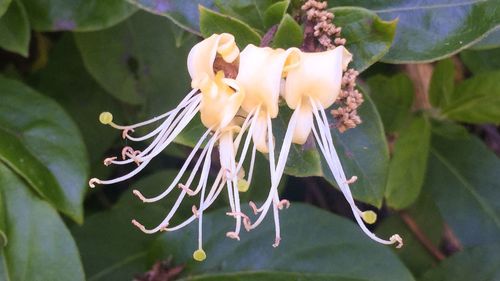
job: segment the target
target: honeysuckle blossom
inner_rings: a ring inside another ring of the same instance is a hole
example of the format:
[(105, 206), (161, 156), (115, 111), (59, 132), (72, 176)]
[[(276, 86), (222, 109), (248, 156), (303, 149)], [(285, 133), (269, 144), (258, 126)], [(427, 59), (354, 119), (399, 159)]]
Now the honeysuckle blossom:
[[(271, 119), (276, 118), (279, 110), (279, 101), (282, 79), (287, 76), (287, 72), (296, 67), (300, 51), (296, 48), (291, 48), (287, 50), (279, 49), (274, 49), (267, 47), (257, 47), (253, 45), (248, 45), (240, 54), (239, 70), (236, 79), (244, 88), (246, 94), (242, 104), (242, 109), (248, 114), (245, 121), (249, 124), (246, 140), (241, 155), (242, 155), (241, 164), (248, 149), (250, 137), (253, 141), (252, 163), (254, 160), (255, 154), (255, 150), (269, 154), (270, 172), (271, 180), (273, 183), (276, 173), (274, 143), (274, 138)], [(276, 227), (276, 238), (273, 246), (278, 246), (280, 239), (279, 222), (278, 209), (282, 209), (283, 206), (288, 206), (288, 201), (279, 199), (277, 188), (271, 188), (270, 197), (261, 208), (257, 208), (254, 203), (250, 202), (256, 213), (261, 212), (260, 216), (253, 225), (246, 216), (244, 220), (245, 227), (248, 231), (258, 226), (267, 212), (272, 202)], [(279, 178), (275, 180), (279, 185)]]
[(330, 132), (330, 128), (325, 109), (331, 106), (337, 98), (340, 92), (342, 75), (353, 56), (342, 46), (340, 46), (328, 51), (313, 53), (301, 53), (299, 66), (290, 70), (287, 75), (283, 95), (287, 104), (294, 112), (289, 122), (277, 167), (277, 173), (282, 173), (291, 143), (304, 144), (312, 130), (316, 142), (321, 151), (334, 178), (349, 204), (356, 220), (363, 231), (372, 239), (383, 244), (391, 244), (398, 243), (397, 247), (402, 247), (402, 240), (396, 233), (388, 240), (384, 240), (377, 237), (366, 227), (365, 223), (374, 223), (377, 215), (372, 211), (363, 212), (356, 206), (348, 184), (355, 182), (356, 177), (347, 179), (334, 146)]

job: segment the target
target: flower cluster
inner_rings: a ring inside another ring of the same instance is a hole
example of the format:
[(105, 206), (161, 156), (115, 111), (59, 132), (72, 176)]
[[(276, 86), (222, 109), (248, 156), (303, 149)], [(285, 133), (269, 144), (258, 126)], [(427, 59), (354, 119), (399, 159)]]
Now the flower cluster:
[[(333, 143), (325, 110), (335, 102), (340, 94), (343, 74), (353, 56), (342, 45), (324, 52), (306, 53), (294, 47), (286, 50), (248, 45), (240, 52), (232, 35), (226, 33), (213, 35), (194, 46), (188, 56), (187, 62), (192, 89), (175, 109), (152, 119), (134, 125), (124, 126), (114, 124), (110, 113), (101, 113), (100, 121), (122, 131), (123, 137), (134, 142), (152, 140), (142, 152), (127, 146), (122, 150), (122, 159), (111, 157), (104, 160), (104, 165), (136, 163), (137, 167), (126, 175), (110, 180), (91, 179), (89, 184), (92, 188), (97, 184), (113, 184), (130, 178), (142, 170), (157, 155), (173, 141), (198, 113), (206, 130), (192, 150), (178, 174), (162, 194), (149, 198), (136, 189), (132, 192), (144, 202), (151, 203), (162, 199), (178, 187), (180, 192), (174, 205), (159, 226), (149, 229), (134, 220), (133, 224), (146, 233), (177, 230), (196, 220), (198, 221), (198, 248), (192, 256), (199, 261), (204, 260), (206, 255), (202, 247), (203, 212), (210, 207), (223, 190), (228, 193), (230, 210), (227, 214), (235, 219), (235, 228), (227, 233), (228, 238), (238, 239), (242, 227), (249, 231), (257, 227), (269, 211), (273, 211), (276, 235), (273, 246), (278, 247), (280, 240), (279, 210), (289, 206), (289, 201), (280, 199), (277, 189), (283, 174), (291, 144), (304, 144), (311, 133), (324, 157), (340, 189), (351, 206), (355, 219), (366, 234), (375, 241), (385, 244), (403, 243), (397, 234), (387, 240), (380, 239), (367, 229), (365, 223), (372, 223), (377, 219), (373, 211), (362, 211), (356, 206), (348, 185), (355, 181), (355, 176), (347, 180)], [(251, 186), (256, 151), (268, 154), (271, 183), (267, 199), (259, 206), (252, 202), (248, 202), (257, 217), (253, 220), (241, 210), (239, 195)], [(293, 110), (279, 153), (275, 149), (272, 120), (278, 116), (280, 98)], [(178, 225), (172, 226), (168, 224), (186, 195), (200, 197), (199, 204), (192, 207), (193, 215)], [(220, 167), (214, 180), (210, 182), (209, 175), (212, 165), (212, 153), (217, 146), (219, 155)], [(133, 136), (134, 129), (154, 122), (161, 122), (157, 128), (144, 136)], [(243, 166), (246, 162), (249, 167), (246, 179)], [(193, 166), (191, 172), (187, 172), (188, 166)]]

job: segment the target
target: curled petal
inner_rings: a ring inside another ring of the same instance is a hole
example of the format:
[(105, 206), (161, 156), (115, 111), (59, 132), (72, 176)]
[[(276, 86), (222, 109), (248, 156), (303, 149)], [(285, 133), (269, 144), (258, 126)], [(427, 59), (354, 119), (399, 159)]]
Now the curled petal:
[(325, 109), (333, 104), (337, 98), (340, 92), (342, 74), (353, 57), (342, 45), (332, 50), (315, 53), (301, 53), (299, 66), (289, 70), (286, 78), (285, 89), (285, 99), (289, 107), (294, 109), (303, 101), (307, 101), (309, 97), (318, 101)]

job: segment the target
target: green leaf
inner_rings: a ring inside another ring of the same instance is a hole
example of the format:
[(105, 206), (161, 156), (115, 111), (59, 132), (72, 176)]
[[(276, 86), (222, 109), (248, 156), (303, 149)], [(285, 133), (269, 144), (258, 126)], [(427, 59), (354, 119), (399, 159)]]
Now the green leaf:
[[(119, 102), (104, 91), (86, 71), (72, 36), (69, 34), (64, 34), (50, 52), (50, 59), (46, 67), (37, 73), (35, 87), (57, 101), (70, 115), (77, 124), (82, 134), (89, 153), (90, 162), (94, 164), (98, 163), (102, 166), (103, 155), (120, 135), (118, 131), (99, 123), (98, 118), (99, 114), (104, 111), (112, 112), (115, 120), (124, 120)], [(83, 100), (86, 106), (81, 106)], [(69, 90), (72, 94), (67, 94)], [(60, 67), (64, 64), (64, 68)]]
[(498, 172), (500, 168), (500, 159), (477, 138), (463, 133), (457, 134), (458, 129), (465, 130), (459, 126), (441, 124), (441, 127), (433, 126), (436, 130), (432, 136), (431, 149), (424, 191), (431, 193), (445, 220), (464, 246), (486, 244), (500, 241), (500, 206), (497, 199), (500, 195), (500, 186), (498, 180)]
[(423, 245), (415, 234), (404, 221), (401, 217), (406, 216), (411, 219), (420, 229), (420, 230), (437, 249), (441, 242), (443, 231), (443, 221), (438, 209), (433, 200), (432, 196), (428, 193), (422, 193), (415, 204), (409, 208), (386, 218), (378, 225), (376, 233), (384, 237), (398, 232), (404, 240), (404, 246), (400, 249), (392, 249), (415, 275), (413, 276), (420, 276), (429, 269), (435, 266), (438, 262)]
[(0, 270), (0, 279), (21, 281), (36, 280), (85, 280), (77, 248), (70, 233), (57, 213), (50, 205), (33, 195), (23, 181), (10, 170), (0, 163), (0, 191), (4, 198), (6, 213), (7, 236), (10, 238), (7, 246), (0, 250), (0, 259), (2, 263)]
[(25, 57), (28, 56), (30, 36), (30, 28), (28, 19), (23, 5), (19, 0), (15, 0), (14, 2), (8, 9), (4, 15), (0, 17), (0, 47), (9, 51), (17, 53)]
[[(279, 1), (271, 5), (265, 10), (264, 15), (264, 25), (265, 29), (270, 29), (273, 25), (278, 24), (283, 21), (284, 16), (287, 15), (286, 12), (290, 4), (290, 0), (285, 0), (283, 1)], [(296, 47), (298, 46), (297, 44)]]
[(452, 97), (455, 86), (455, 67), (453, 61), (450, 59), (446, 59), (437, 63), (433, 71), (429, 91), (429, 99), (431, 104), (436, 107), (444, 107), (449, 104)]
[(397, 20), (384, 21), (371, 11), (362, 8), (354, 7), (338, 7), (330, 10), (336, 15), (332, 22), (337, 26), (342, 27), (342, 37), (347, 40), (346, 48), (353, 54), (353, 63), (349, 66), (361, 72), (371, 65), (381, 59), (389, 50), (394, 39), (398, 22)]
[(32, 26), (35, 30), (44, 31), (59, 31), (63, 30), (86, 31), (96, 30), (106, 28), (116, 24), (125, 19), (135, 12), (136, 8), (122, 0), (108, 0), (104, 1), (98, 0), (74, 0), (70, 1), (62, 0), (22, 0), (25, 6)]
[(402, 129), (394, 147), (393, 156), (390, 162), (387, 184), (385, 194), (388, 206), (397, 209), (403, 209), (411, 205), (418, 197), (420, 193), (424, 179), (429, 151), (431, 131), (430, 122), (424, 117), (415, 117), (406, 128)]
[[(0, 193), (0, 253), (7, 244), (8, 242), (8, 238), (6, 234), (7, 232), (7, 228), (6, 219), (7, 215), (6, 211), (6, 202), (4, 202), (3, 196), (1, 192)], [(1, 270), (0, 268), (0, 276), (2, 276)]]
[[(279, 13), (279, 3), (287, 1), (265, 0), (214, 0), (215, 5), (219, 11), (223, 14), (237, 18), (258, 30), (265, 32), (266, 29), (271, 27), (267, 25), (269, 20), (275, 20), (274, 24), (279, 23), (284, 14), (284, 11), (279, 18), (274, 18)], [(271, 9), (270, 14), (266, 14), (270, 8)], [(270, 7), (278, 5), (272, 9)]]
[(477, 247), (473, 247), (456, 254), (442, 262), (439, 266), (428, 271), (420, 280), (423, 281), (458, 281), (481, 280), (500, 280), (500, 258), (498, 254), (500, 250), (500, 244), (495, 244)]
[(451, 1), (445, 0), (436, 0), (432, 1), (422, 0), (378, 1), (366, 0), (362, 1), (356, 0), (328, 0), (330, 6), (361, 6), (377, 13), (382, 19), (387, 20), (399, 19), (394, 45), (381, 61), (392, 63), (406, 63), (432, 61), (450, 56), (472, 45), (484, 37), (500, 24), (500, 11), (496, 0)]
[(214, 0), (192, 0), (188, 1), (182, 0), (126, 0), (130, 3), (138, 7), (151, 13), (159, 15), (167, 18), (180, 27), (192, 33), (199, 35), (199, 20), (200, 16), (198, 10), (199, 5), (210, 8), (214, 8)]
[[(174, 34), (170, 28), (173, 24), (164, 18), (143, 12), (139, 12), (124, 22), (112, 28), (96, 32), (76, 33), (75, 38), (85, 65), (90, 74), (95, 78), (100, 85), (115, 97), (128, 103), (139, 104), (146, 102), (144, 110), (148, 116), (160, 114), (174, 107), (185, 95), (190, 89), (186, 64), (186, 60), (190, 45), (194, 45), (194, 40), (189, 40), (181, 47), (177, 49)], [(115, 122), (125, 123), (119, 120)]]
[(401, 73), (391, 77), (387, 77), (382, 75), (377, 75), (369, 78), (367, 82), (370, 89), (370, 96), (376, 105), (384, 126), (385, 131), (388, 133), (392, 133), (401, 129), (410, 116), (410, 111), (413, 101), (414, 95), (414, 91), (412, 82), (407, 75)]
[(285, 14), (278, 27), (273, 39), (272, 43), (272, 47), (277, 48), (284, 48), (284, 49), (292, 47), (297, 47), (301, 45), (303, 41), (303, 31), (300, 25), (289, 15)]
[(2, 0), (4, 1), (0, 2), (0, 17), (2, 17), (7, 10), (12, 1), (13, 0)]
[(475, 74), (478, 74), (486, 72), (495, 71), (500, 69), (500, 48), (491, 49), (478, 51), (471, 51), (467, 50), (460, 53), (460, 57), (463, 62), (470, 71)]
[(216, 12), (202, 6), (199, 6), (200, 20), (200, 29), (201, 33), (204, 37), (208, 37), (215, 33), (221, 33), (225, 32), (233, 34), (235, 36), (235, 40), (239, 47), (242, 48), (249, 44), (260, 45), (261, 37), (258, 33), (247, 24), (236, 18)]
[[(306, 205), (292, 203), (290, 208), (281, 212), (280, 219), (282, 239), (278, 248), (271, 247), (275, 237), (274, 226), (271, 215), (256, 229), (248, 233), (241, 233), (241, 241), (227, 239), (225, 233), (234, 228), (234, 220), (225, 215), (226, 210), (220, 210), (203, 216), (203, 246), (208, 258), (203, 262), (197, 262), (192, 259), (192, 253), (197, 247), (197, 224), (192, 224), (187, 228), (160, 237), (158, 241), (152, 248), (156, 258), (161, 259), (172, 255), (176, 264), (185, 264), (190, 276), (223, 272), (236, 274), (275, 271), (291, 273), (298, 272), (311, 272), (352, 278), (374, 280), (414, 280), (410, 273), (392, 253), (388, 247), (377, 244), (365, 236), (358, 226), (347, 220), (332, 214)], [(313, 233), (315, 239), (310, 239)]]
[(458, 85), (450, 98), (450, 102), (442, 109), (442, 113), (449, 118), (458, 121), (470, 123), (491, 123), (500, 124), (500, 94), (500, 85), (498, 82), (500, 79), (500, 71), (480, 74), (464, 81)]
[(59, 210), (78, 222), (82, 222), (82, 203), (88, 175), (88, 162), (84, 145), (77, 127), (60, 106), (50, 99), (43, 96), (19, 82), (0, 77), (0, 93), (2, 101), (0, 105), (0, 121), (3, 137), (1, 138), (4, 143), (1, 147), (0, 158), (24, 178), (38, 193), (52, 204)]
[(182, 281), (232, 281), (236, 280), (241, 281), (254, 281), (269, 280), (278, 281), (301, 280), (330, 281), (368, 281), (368, 279), (351, 278), (343, 277), (337, 275), (325, 274), (306, 273), (302, 273), (276, 272), (259, 272), (255, 273), (251, 272), (245, 272), (241, 273), (210, 274), (193, 277), (189, 277), (179, 280)]
[(495, 48), (499, 48), (500, 46), (500, 29), (498, 26), (497, 28), (488, 33), (485, 37), (478, 42), (473, 45), (469, 48), (467, 49), (474, 50), (485, 50)]

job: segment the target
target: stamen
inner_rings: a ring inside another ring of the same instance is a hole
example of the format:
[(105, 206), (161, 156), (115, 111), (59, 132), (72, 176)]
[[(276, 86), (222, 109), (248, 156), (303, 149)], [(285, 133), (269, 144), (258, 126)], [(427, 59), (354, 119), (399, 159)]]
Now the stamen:
[(238, 179), (237, 186), (239, 192), (247, 192), (249, 190), (249, 186), (250, 186), (248, 181), (244, 179)]
[(397, 243), (396, 248), (400, 248), (404, 245), (403, 240), (398, 234), (395, 234), (390, 237), (390, 241), (394, 244), (395, 243)]
[(253, 211), (256, 216), (260, 211), (257, 207), (255, 203), (251, 201), (250, 200), (249, 204)]

